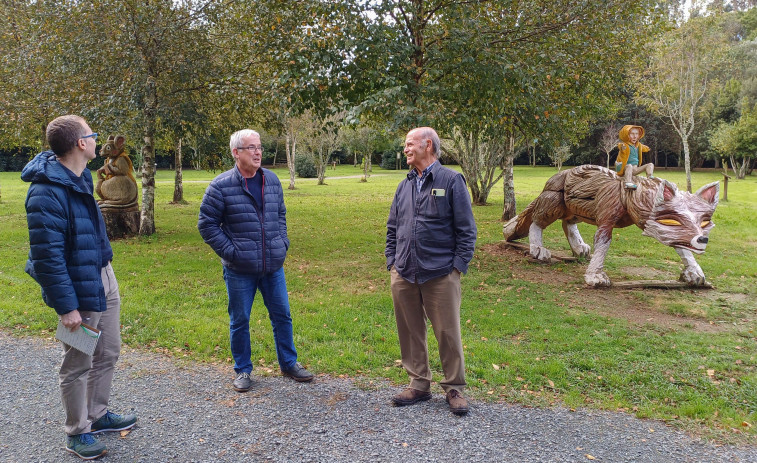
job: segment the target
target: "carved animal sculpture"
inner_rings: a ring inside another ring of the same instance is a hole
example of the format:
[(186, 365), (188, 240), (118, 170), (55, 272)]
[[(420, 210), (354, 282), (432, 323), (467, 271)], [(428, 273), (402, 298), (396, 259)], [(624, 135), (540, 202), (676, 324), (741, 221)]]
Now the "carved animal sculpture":
[(138, 191), (136, 181), (133, 172), (133, 165), (125, 150), (125, 137), (121, 135), (114, 136), (110, 135), (99, 154), (106, 158), (104, 165), (97, 172), (98, 180), (95, 189), (97, 193), (102, 199), (97, 201), (102, 211), (110, 209), (125, 211), (130, 210), (138, 210)]
[(518, 215), (506, 223), (503, 228), (504, 239), (512, 241), (528, 236), (531, 257), (543, 261), (550, 261), (550, 251), (543, 247), (542, 234), (544, 229), (557, 220), (562, 220), (562, 226), (574, 255), (589, 258), (592, 249), (583, 241), (576, 223), (585, 222), (597, 226), (594, 242), (594, 251), (585, 274), (585, 282), (591, 286), (611, 286), (611, 281), (603, 270), (604, 260), (612, 239), (612, 229), (635, 225), (643, 230), (643, 235), (652, 237), (676, 250), (685, 265), (679, 279), (693, 286), (706, 285), (705, 276), (692, 253), (703, 253), (706, 247), (709, 233), (714, 226), (711, 219), (719, 199), (719, 182), (714, 182), (702, 187), (694, 194), (679, 191), (675, 185), (663, 179), (637, 177), (638, 190), (626, 190), (613, 171), (600, 166), (584, 165), (558, 173), (548, 180), (541, 194)]

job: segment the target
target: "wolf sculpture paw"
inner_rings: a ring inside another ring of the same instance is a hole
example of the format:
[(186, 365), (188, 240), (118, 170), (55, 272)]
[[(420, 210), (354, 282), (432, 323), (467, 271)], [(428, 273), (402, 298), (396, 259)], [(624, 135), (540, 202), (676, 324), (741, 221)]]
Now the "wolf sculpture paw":
[(597, 273), (586, 273), (584, 278), (587, 285), (595, 287), (607, 287), (611, 286), (611, 282), (609, 278), (604, 271)]
[(578, 252), (574, 251), (574, 255), (579, 258), (590, 258), (591, 256), (591, 248), (588, 244), (582, 243), (579, 247)]
[(533, 258), (543, 262), (549, 262), (551, 258), (551, 252), (547, 249), (541, 246), (534, 245), (530, 245), (530, 254)]
[(685, 267), (680, 275), (679, 280), (688, 284), (692, 286), (704, 286), (706, 282), (705, 276), (701, 269), (701, 268), (694, 267), (688, 266), (690, 267)]

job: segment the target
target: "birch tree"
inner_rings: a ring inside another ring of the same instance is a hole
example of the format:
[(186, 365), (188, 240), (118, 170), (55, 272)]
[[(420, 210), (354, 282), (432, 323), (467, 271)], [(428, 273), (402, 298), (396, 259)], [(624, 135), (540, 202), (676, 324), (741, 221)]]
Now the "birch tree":
[(619, 141), (618, 136), (620, 130), (618, 125), (614, 123), (609, 123), (604, 129), (601, 134), (598, 147), (606, 156), (607, 168), (610, 169), (610, 152), (615, 148), (616, 148)]
[(725, 56), (727, 49), (726, 39), (717, 26), (717, 16), (693, 18), (679, 27), (663, 35), (650, 50), (649, 64), (642, 72), (634, 73), (636, 87), (639, 93), (638, 101), (651, 109), (670, 123), (681, 140), (684, 154), (684, 164), (687, 182), (687, 191), (692, 192), (690, 138), (698, 120), (700, 105), (712, 83), (712, 77)]

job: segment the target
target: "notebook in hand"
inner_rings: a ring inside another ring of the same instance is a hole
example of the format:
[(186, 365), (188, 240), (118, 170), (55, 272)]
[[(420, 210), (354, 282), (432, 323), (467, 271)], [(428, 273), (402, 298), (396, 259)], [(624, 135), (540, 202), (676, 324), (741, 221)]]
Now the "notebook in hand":
[(100, 331), (95, 328), (83, 323), (73, 331), (66, 327), (59, 321), (55, 337), (62, 342), (88, 355), (93, 355), (100, 336)]

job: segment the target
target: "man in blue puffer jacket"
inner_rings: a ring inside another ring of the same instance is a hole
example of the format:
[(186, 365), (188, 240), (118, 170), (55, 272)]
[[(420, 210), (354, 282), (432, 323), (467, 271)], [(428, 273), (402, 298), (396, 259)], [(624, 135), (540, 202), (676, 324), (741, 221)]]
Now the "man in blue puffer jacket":
[(293, 339), (293, 330), (283, 265), (289, 245), (286, 222), (286, 211), (281, 183), (272, 171), (262, 168), (262, 147), (259, 133), (248, 129), (235, 132), (230, 138), (230, 149), (236, 165), (214, 179), (207, 188), (200, 208), (198, 229), (205, 242), (221, 257), (229, 301), (228, 308), (230, 319), (230, 342), (236, 376), (232, 387), (239, 392), (247, 392), (252, 386), (251, 374), (252, 370), (249, 324), (251, 309), (257, 290), (261, 292), (272, 326), (278, 362), (283, 374), (300, 382), (309, 382), (315, 377), (298, 362)]
[(92, 175), (86, 167), (87, 162), (95, 158), (97, 132), (93, 133), (84, 118), (70, 115), (57, 118), (47, 126), (46, 136), (52, 150), (40, 153), (24, 167), (21, 178), (31, 184), (27, 194), (26, 207), (30, 241), (30, 250), (26, 270), (40, 285), (44, 302), (58, 313), (61, 323), (73, 332), (84, 322), (101, 330), (101, 335), (92, 357), (63, 343), (64, 356), (59, 374), (62, 401), (66, 415), (65, 430), (67, 437), (66, 450), (84, 459), (94, 459), (106, 453), (106, 447), (95, 439), (92, 434), (131, 428), (137, 421), (136, 415), (118, 415), (107, 410), (115, 366), (120, 352), (120, 298), (118, 286), (111, 264), (113, 255), (101, 213), (93, 195)]

